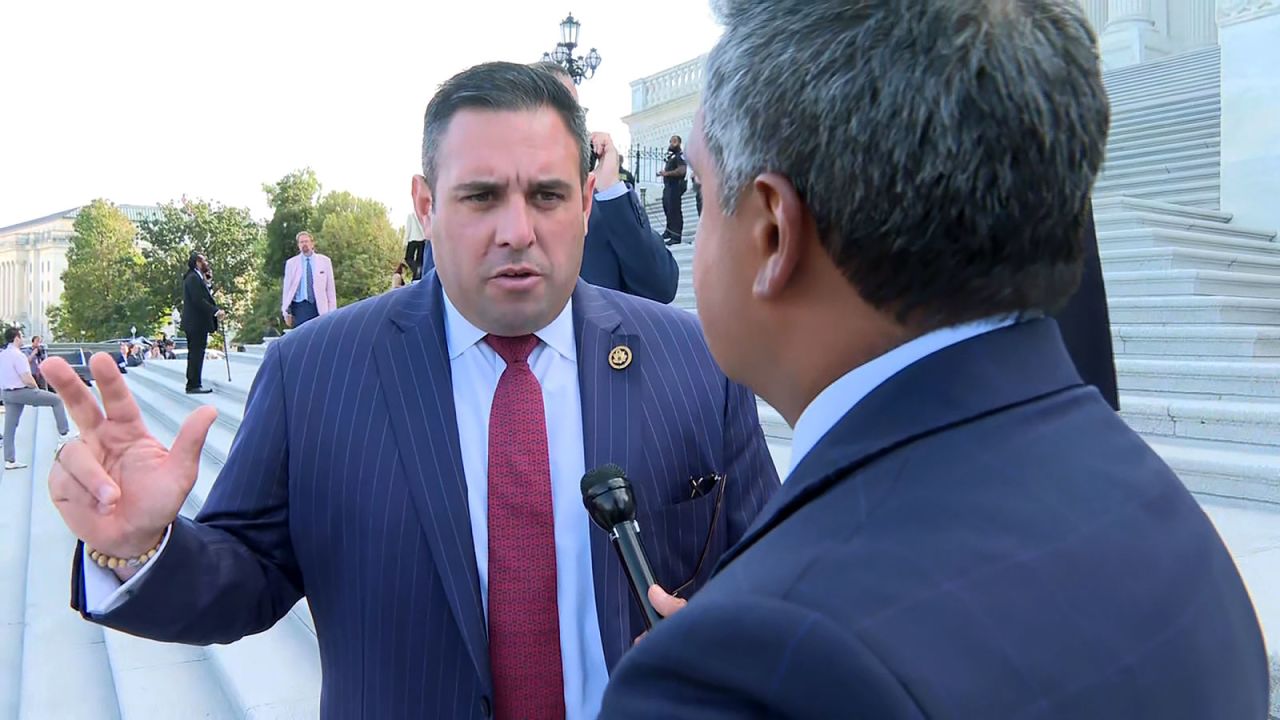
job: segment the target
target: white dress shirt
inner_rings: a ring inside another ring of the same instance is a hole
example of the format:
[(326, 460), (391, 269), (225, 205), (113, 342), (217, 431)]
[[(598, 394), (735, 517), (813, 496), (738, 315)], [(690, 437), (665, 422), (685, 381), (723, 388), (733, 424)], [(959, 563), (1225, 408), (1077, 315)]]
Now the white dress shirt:
[(947, 347), (991, 331), (1011, 325), (1017, 320), (1013, 316), (982, 320), (936, 330), (914, 339), (852, 370), (831, 384), (816, 396), (805, 409), (794, 426), (791, 461), (788, 477), (811, 450), (844, 416), (864, 398), (889, 379), (916, 362)]
[[(585, 453), (576, 346), (571, 300), (552, 323), (536, 334), (541, 341), (528, 358), (531, 367), (541, 386), (546, 420), (554, 522), (558, 612), (566, 714), (566, 720), (591, 720), (598, 714), (608, 674), (599, 627), (590, 550), (590, 521), (581, 501), (580, 481), (585, 472)], [(494, 394), (506, 363), (484, 340), (486, 333), (465, 320), (445, 294), (445, 326), (462, 460), (468, 495), (468, 506), (484, 612), (487, 620), (488, 537), (487, 532), (488, 452), (488, 423)], [(96, 566), (85, 553), (84, 564), (86, 606), (92, 615), (108, 612), (123, 602), (128, 592), (155, 564), (151, 561), (122, 586), (113, 571)], [(160, 553), (168, 542), (167, 532)]]
[(0, 352), (0, 390), (20, 389), (28, 387), (24, 381), (23, 374), (30, 372), (29, 360), (15, 343), (11, 343)]

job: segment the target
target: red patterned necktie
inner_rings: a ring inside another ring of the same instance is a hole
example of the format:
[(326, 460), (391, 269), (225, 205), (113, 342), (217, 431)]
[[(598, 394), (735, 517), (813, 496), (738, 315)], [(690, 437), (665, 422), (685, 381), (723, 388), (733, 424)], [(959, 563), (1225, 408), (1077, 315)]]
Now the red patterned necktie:
[(507, 363), (495, 391), (489, 421), (488, 508), (488, 608), (490, 656), (497, 720), (563, 720), (565, 714), (558, 614), (555, 542), (548, 443), (541, 387), (527, 360), (539, 341), (536, 336), (500, 337), (489, 335), (485, 340)]

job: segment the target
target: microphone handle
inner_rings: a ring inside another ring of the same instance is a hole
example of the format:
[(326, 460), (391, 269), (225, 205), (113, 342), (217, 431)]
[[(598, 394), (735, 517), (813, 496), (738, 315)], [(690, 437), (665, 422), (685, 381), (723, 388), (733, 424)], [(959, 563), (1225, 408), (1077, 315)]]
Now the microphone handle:
[(647, 631), (652, 628), (662, 618), (653, 607), (647, 596), (648, 588), (656, 583), (651, 567), (648, 561), (639, 535), (638, 526), (633, 520), (615, 526), (611, 535), (623, 565), (627, 572), (634, 599), (642, 610)]

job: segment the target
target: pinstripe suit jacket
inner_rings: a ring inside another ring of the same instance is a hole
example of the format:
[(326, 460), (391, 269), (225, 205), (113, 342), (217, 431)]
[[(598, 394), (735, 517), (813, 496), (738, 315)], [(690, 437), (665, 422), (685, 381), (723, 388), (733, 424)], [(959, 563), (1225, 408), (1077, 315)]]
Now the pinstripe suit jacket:
[[(433, 271), (420, 283), (344, 308), (305, 325), (270, 347), (249, 397), (245, 417), (224, 468), (197, 520), (176, 522), (165, 551), (123, 606), (94, 621), (144, 637), (192, 644), (226, 643), (271, 627), (305, 593), (314, 617), (323, 668), (322, 715), (327, 718), (480, 718), (488, 715), (491, 686), (486, 637), (453, 401), (439, 281)], [(695, 319), (685, 312), (579, 282), (574, 295), (586, 468), (613, 461), (627, 469), (636, 492), (639, 519), (658, 581), (674, 586), (692, 575), (711, 525), (715, 495), (689, 500), (689, 478), (712, 472), (727, 473), (726, 498), (699, 584), (777, 488), (777, 475), (766, 448), (751, 392), (727, 381), (711, 359)], [(643, 629), (620, 564), (602, 532), (592, 532), (592, 562), (599, 622), (607, 664), (612, 668)], [(610, 350), (619, 344), (631, 347), (635, 360), (624, 371), (613, 371), (605, 361)], [(80, 567), (75, 567), (72, 603), (83, 609)]]
[(702, 592), (628, 654), (611, 679), (600, 716), (609, 720), (640, 718), (1061, 718), (1190, 719), (1266, 717), (1267, 662), (1256, 616), (1231, 557), (1202, 510), (1169, 468), (1077, 374), (1052, 320), (1037, 320), (997, 330), (939, 351), (904, 369), (861, 401), (805, 456)]

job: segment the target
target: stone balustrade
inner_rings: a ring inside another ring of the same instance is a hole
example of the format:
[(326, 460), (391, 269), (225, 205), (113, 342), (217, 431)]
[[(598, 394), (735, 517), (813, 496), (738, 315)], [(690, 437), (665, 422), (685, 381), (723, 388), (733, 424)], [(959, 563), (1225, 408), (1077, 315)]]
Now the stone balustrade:
[(702, 86), (706, 57), (703, 55), (650, 76), (632, 82), (632, 112), (637, 113), (669, 101), (698, 93)]

